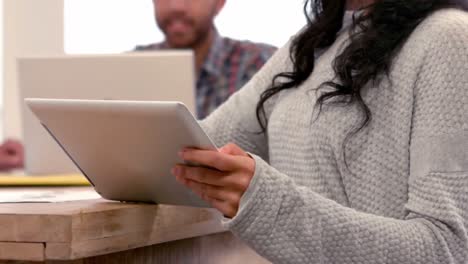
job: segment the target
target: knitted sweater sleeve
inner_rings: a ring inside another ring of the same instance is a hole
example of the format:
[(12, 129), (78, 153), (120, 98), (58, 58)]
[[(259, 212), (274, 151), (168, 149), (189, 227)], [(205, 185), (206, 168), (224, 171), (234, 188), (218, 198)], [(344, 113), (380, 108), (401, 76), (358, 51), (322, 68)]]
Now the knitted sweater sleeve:
[[(283, 47), (276, 51), (273, 55), (253, 77), (246, 85), (234, 94), (224, 103), (205, 119), (200, 122), (200, 124), (216, 145), (220, 147), (228, 143), (235, 143), (247, 151), (258, 155), (268, 161), (268, 142), (264, 133), (261, 133), (261, 128), (256, 117), (256, 107), (262, 93), (264, 91), (271, 86), (274, 76), (282, 71), (291, 71), (291, 64), (289, 56), (290, 42), (287, 42)], [(267, 119), (276, 100), (275, 96), (265, 103), (265, 112)]]
[(291, 178), (270, 166), (259, 157), (255, 157), (256, 169), (254, 177), (247, 191), (242, 198), (240, 210), (234, 218), (224, 222), (228, 228), (262, 255), (275, 263), (464, 263), (468, 263), (468, 236), (467, 232), (468, 208), (468, 28), (466, 20), (454, 20), (439, 27), (438, 32), (429, 32), (434, 38), (427, 51), (425, 61), (419, 68), (419, 73), (414, 88), (414, 108), (410, 152), (411, 160), (406, 218), (395, 219), (365, 213), (343, 206), (312, 191), (306, 187), (296, 185)]

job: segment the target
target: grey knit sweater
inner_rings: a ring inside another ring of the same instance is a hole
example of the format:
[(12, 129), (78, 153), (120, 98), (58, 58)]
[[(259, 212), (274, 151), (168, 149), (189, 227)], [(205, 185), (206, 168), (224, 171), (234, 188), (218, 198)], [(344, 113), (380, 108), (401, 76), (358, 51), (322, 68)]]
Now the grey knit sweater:
[(249, 83), (209, 117), (201, 123), (218, 146), (233, 142), (255, 155), (256, 166), (255, 175), (241, 201), (240, 211), (234, 218), (223, 222), (229, 229), (267, 259), (276, 263), (468, 263), (468, 14), (455, 10), (442, 10), (431, 15), (414, 31), (394, 60), (390, 74), (391, 81), (384, 77), (377, 87), (365, 86), (364, 97), (374, 116), (369, 126), (348, 141), (345, 147), (347, 167), (344, 161), (342, 143), (347, 134), (360, 122), (362, 115), (356, 106), (325, 105), (320, 115), (313, 109), (317, 96), (316, 88), (322, 83), (333, 78), (332, 62), (347, 40), (348, 34), (344, 33), (317, 61), (316, 68), (308, 80), (298, 88), (282, 92), (267, 103), (266, 111), (269, 121), (267, 135), (255, 133), (261, 131), (254, 112), (261, 93), (270, 85), (273, 76), (277, 73), (291, 68), (288, 44), (280, 50)]

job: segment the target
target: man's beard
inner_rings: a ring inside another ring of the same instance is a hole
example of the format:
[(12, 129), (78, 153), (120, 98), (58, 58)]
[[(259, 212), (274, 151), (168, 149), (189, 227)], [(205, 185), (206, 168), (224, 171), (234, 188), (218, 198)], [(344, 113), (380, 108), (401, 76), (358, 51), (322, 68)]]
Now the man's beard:
[[(213, 25), (206, 21), (203, 23), (196, 24), (193, 20), (186, 18), (172, 18), (174, 19), (162, 21), (162, 25), (160, 27), (165, 35), (167, 43), (173, 48), (177, 48), (181, 49), (188, 48), (192, 48), (197, 46), (205, 40), (209, 35), (211, 29)], [(179, 19), (188, 26), (190, 27), (189, 38), (186, 36), (171, 36), (168, 28), (173, 22), (171, 21)]]

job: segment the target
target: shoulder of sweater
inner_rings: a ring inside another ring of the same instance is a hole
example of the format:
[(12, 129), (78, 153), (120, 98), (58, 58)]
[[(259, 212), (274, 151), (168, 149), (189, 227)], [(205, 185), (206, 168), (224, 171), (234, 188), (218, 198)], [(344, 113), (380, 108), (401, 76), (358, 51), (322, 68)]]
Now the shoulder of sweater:
[(427, 41), (434, 41), (438, 43), (445, 44), (448, 40), (461, 39), (467, 40), (468, 36), (468, 12), (462, 10), (451, 8), (446, 9), (438, 10), (425, 19), (421, 24), (418, 29), (419, 33), (422, 34)]
[[(425, 102), (427, 108), (433, 105), (451, 105), (453, 110), (458, 109), (464, 110), (463, 105), (466, 105), (466, 85), (464, 85), (468, 79), (467, 71), (468, 49), (468, 12), (454, 9), (445, 9), (433, 13), (419, 26), (414, 35), (411, 42), (412, 46), (411, 52), (421, 55), (421, 60), (415, 60), (421, 64), (417, 74), (418, 81), (415, 88), (415, 94), (421, 98), (437, 98), (437, 100), (426, 100), (420, 99), (419, 103)], [(409, 60), (410, 55), (406, 53), (402, 60)]]

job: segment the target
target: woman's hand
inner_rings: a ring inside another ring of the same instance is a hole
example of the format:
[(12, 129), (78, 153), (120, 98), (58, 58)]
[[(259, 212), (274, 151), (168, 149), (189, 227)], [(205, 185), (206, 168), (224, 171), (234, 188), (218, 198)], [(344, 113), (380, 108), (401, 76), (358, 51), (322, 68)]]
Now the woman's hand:
[(172, 173), (178, 181), (191, 189), (204, 200), (228, 217), (234, 217), (237, 213), (241, 197), (244, 194), (250, 183), (255, 171), (255, 160), (235, 144), (228, 144), (220, 149), (219, 152), (208, 150), (185, 149), (179, 153), (180, 157), (185, 161), (201, 165), (197, 166), (177, 165), (172, 169)]
[(0, 171), (8, 171), (13, 169), (22, 168), (24, 160), (24, 152), (23, 145), (19, 141), (13, 140), (7, 140), (0, 145)]

